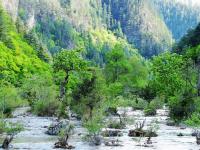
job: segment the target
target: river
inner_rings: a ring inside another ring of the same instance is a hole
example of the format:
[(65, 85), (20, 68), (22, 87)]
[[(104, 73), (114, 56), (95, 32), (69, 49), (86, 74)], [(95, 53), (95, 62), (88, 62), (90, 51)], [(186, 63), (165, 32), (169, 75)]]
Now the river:
[[(93, 146), (86, 142), (82, 141), (82, 136), (87, 133), (85, 129), (81, 126), (81, 122), (73, 118), (72, 122), (75, 126), (75, 131), (73, 135), (69, 140), (69, 144), (75, 146), (75, 150), (200, 150), (200, 146), (196, 145), (196, 138), (191, 136), (193, 129), (189, 128), (183, 129), (179, 127), (173, 126), (167, 126), (166, 124), (168, 117), (168, 110), (164, 108), (164, 109), (157, 110), (157, 115), (152, 117), (145, 117), (143, 111), (139, 110), (135, 110), (135, 111), (130, 108), (125, 108), (126, 112), (128, 116), (134, 118), (135, 122), (140, 121), (146, 119), (146, 126), (148, 126), (152, 120), (157, 120), (157, 124), (159, 127), (158, 132), (158, 137), (151, 138), (153, 143), (148, 147), (143, 146), (147, 138), (133, 138), (128, 136), (129, 129), (134, 129), (135, 125), (127, 125), (126, 129), (122, 130), (124, 136), (113, 138), (119, 140), (122, 146), (116, 147), (110, 147), (103, 144), (99, 146)], [(51, 123), (55, 122), (56, 118), (50, 117), (38, 117), (26, 112), (30, 109), (27, 107), (23, 108), (18, 108), (13, 114), (14, 117), (7, 119), (7, 121), (14, 122), (18, 122), (22, 124), (25, 129), (18, 134), (17, 134), (11, 144), (11, 149), (18, 149), (25, 150), (23, 149), (34, 150), (49, 150), (53, 149), (54, 144), (57, 140), (58, 137), (46, 135), (45, 132), (47, 128)], [(119, 108), (119, 112), (124, 110), (123, 108)], [(185, 136), (176, 136), (181, 133)]]

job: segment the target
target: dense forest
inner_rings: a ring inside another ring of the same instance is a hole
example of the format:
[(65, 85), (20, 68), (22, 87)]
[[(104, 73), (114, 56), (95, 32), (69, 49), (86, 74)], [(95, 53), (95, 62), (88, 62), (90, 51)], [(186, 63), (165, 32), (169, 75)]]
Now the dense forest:
[[(83, 136), (80, 143), (84, 141), (97, 146), (101, 145), (103, 140), (106, 146), (121, 146), (119, 138), (128, 131), (128, 137), (137, 137), (139, 141), (143, 138), (147, 138), (141, 146), (156, 149), (162, 149), (158, 145), (154, 148), (155, 141), (151, 139), (160, 135), (160, 130), (157, 125), (173, 126), (175, 130), (182, 129), (175, 137), (186, 136), (191, 140), (193, 136), (185, 135), (183, 130), (187, 128), (193, 131), (192, 135), (196, 137), (189, 147), (200, 144), (200, 104), (199, 100), (200, 92), (200, 41), (199, 6), (192, 7), (175, 1), (125, 0), (72, 0), (42, 0), (38, 1), (30, 0), (6, 0), (1, 2), (0, 9), (0, 127), (0, 142), (4, 143), (1, 147), (7, 149), (13, 138), (19, 139), (29, 133), (32, 129), (29, 124), (39, 125), (32, 130), (43, 126), (39, 131), (40, 135), (42, 130), (47, 130), (48, 135), (56, 135), (55, 148), (73, 149), (77, 146), (76, 140), (72, 140), (77, 128), (83, 128), (85, 132), (79, 131), (78, 136)], [(49, 118), (55, 119), (57, 123), (43, 125), (41, 121), (34, 121), (30, 119), (45, 119), (48, 124)], [(24, 115), (15, 116), (16, 110), (28, 108)], [(25, 146), (30, 146), (26, 140), (20, 145), (18, 140), (14, 141), (14, 145)], [(39, 149), (49, 149), (47, 139), (44, 139), (46, 147), (39, 145)], [(29, 137), (41, 140), (32, 133)], [(117, 139), (105, 139), (101, 137), (117, 137)], [(168, 112), (158, 117), (160, 111)], [(156, 118), (149, 123), (147, 119), (151, 119)], [(142, 113), (142, 119), (137, 120)], [(34, 149), (34, 145), (27, 149)], [(69, 145), (71, 141), (75, 146)], [(119, 111), (126, 109), (123, 113)]]

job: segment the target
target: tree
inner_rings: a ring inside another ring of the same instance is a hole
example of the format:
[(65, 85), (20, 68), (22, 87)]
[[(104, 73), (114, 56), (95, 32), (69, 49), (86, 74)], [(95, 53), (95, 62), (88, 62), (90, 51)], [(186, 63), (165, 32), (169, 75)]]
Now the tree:
[(177, 54), (167, 52), (167, 53), (162, 54), (159, 56), (153, 58), (152, 63), (152, 69), (154, 86), (156, 87), (157, 92), (161, 95), (165, 95), (166, 97), (175, 95), (177, 92), (182, 91), (182, 90), (184, 87), (185, 81), (183, 77), (183, 73), (184, 63), (183, 57)]
[[(78, 109), (80, 110), (75, 109), (79, 112), (76, 112), (81, 115), (86, 115), (85, 118), (87, 120), (93, 117), (93, 113), (94, 109), (99, 108), (100, 108), (101, 104), (105, 99), (106, 95), (105, 79), (103, 77), (102, 72), (100, 69), (96, 68), (89, 68), (88, 70), (89, 76), (85, 77), (83, 80), (77, 87), (74, 91), (72, 95), (73, 99), (73, 103), (72, 103), (76, 108), (78, 105)], [(80, 106), (81, 104), (81, 108)]]
[(108, 83), (113, 83), (119, 80), (121, 76), (122, 75), (126, 73), (128, 68), (128, 64), (127, 57), (125, 55), (123, 47), (120, 45), (115, 45), (115, 46), (111, 51), (107, 53), (107, 63), (105, 68), (106, 78)]
[(63, 71), (65, 73), (65, 77), (63, 81), (60, 84), (60, 99), (63, 100), (65, 96), (66, 92), (66, 86), (68, 85), (70, 77), (71, 74), (72, 76), (72, 73), (79, 72), (86, 70), (87, 63), (86, 62), (81, 56), (80, 50), (65, 50), (63, 49), (62, 51), (55, 55), (54, 60), (53, 67), (56, 72)]

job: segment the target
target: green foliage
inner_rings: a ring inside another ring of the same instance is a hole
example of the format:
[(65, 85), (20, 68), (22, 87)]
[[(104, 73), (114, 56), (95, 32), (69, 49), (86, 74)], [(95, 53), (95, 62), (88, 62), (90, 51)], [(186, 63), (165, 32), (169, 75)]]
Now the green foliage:
[[(87, 61), (84, 60), (81, 55), (80, 50), (63, 50), (57, 54), (54, 58), (54, 60), (53, 67), (55, 72), (62, 72), (65, 74), (63, 79), (62, 80), (60, 84), (60, 99), (63, 100), (65, 99), (66, 94), (69, 94), (69, 91), (66, 91), (70, 88), (70, 86), (74, 84), (73, 81), (75, 80), (72, 80), (81, 74), (81, 73), (86, 71), (87, 67)], [(66, 89), (67, 87), (67, 90)]]
[(149, 103), (144, 110), (145, 115), (147, 116), (151, 116), (156, 115), (156, 111), (157, 109), (161, 109), (164, 104), (164, 100), (160, 98), (157, 97)]
[(200, 121), (199, 117), (200, 119), (200, 114), (198, 113), (193, 113), (190, 118), (189, 118), (184, 122), (188, 125), (194, 127), (199, 127), (200, 125)]
[(107, 63), (105, 71), (107, 76), (106, 77), (108, 81), (106, 82), (111, 83), (113, 83), (117, 81), (119, 81), (120, 77), (127, 72), (128, 66), (127, 59), (126, 59), (124, 51), (122, 46), (120, 45), (116, 45), (107, 55), (107, 59), (108, 63)]
[(11, 123), (7, 121), (2, 118), (0, 118), (0, 134), (4, 133), (11, 134), (15, 134), (23, 130), (23, 126), (21, 124), (17, 123)]
[(119, 96), (109, 102), (112, 103), (109, 105), (115, 108), (120, 107), (131, 107), (136, 110), (143, 110), (148, 104), (148, 102), (147, 101), (142, 99), (137, 96), (132, 95), (132, 97), (125, 97)]
[(141, 87), (145, 85), (146, 84), (145, 81), (147, 78), (148, 72), (146, 67), (147, 67), (145, 60), (144, 60), (139, 56), (135, 54), (126, 55), (126, 52), (122, 45), (118, 45), (120, 44), (116, 45), (115, 46), (111, 51), (107, 53), (107, 62), (106, 66), (105, 71), (106, 78), (108, 83), (122, 82), (122, 83), (130, 85), (137, 87)]
[(43, 16), (36, 21), (38, 21), (35, 28), (34, 32), (38, 35), (39, 39), (48, 47), (49, 51), (53, 54), (57, 52), (59, 52), (59, 50), (63, 48), (66, 49), (71, 49), (75, 48), (76, 45), (77, 47), (78, 38), (78, 34), (69, 22), (65, 20), (61, 19), (51, 18), (53, 17), (45, 15)]
[[(124, 35), (127, 37), (128, 42), (135, 45), (140, 51), (142, 55), (146, 57), (150, 57), (154, 55), (156, 55), (170, 48), (173, 40), (172, 41), (172, 36), (165, 23), (159, 14), (160, 12), (155, 11), (154, 5), (153, 1), (139, 1), (135, 0), (129, 1), (111, 0), (102, 0), (103, 14), (102, 16), (103, 20), (107, 25), (108, 29), (112, 30), (115, 34), (116, 29), (118, 31), (116, 35), (121, 35), (120, 32), (122, 30)], [(144, 17), (146, 16), (142, 14), (147, 12), (148, 16), (149, 17)], [(149, 22), (152, 22), (151, 27), (149, 26)], [(161, 6), (163, 6), (165, 2), (164, 3), (163, 1)]]
[(20, 96), (19, 95), (18, 89), (17, 89), (10, 85), (6, 86), (3, 86), (3, 84), (0, 88), (0, 113), (2, 113), (7, 116), (10, 116), (12, 112), (13, 109), (15, 108), (23, 105), (26, 104), (26, 101), (21, 100)]
[(52, 80), (51, 76), (46, 75), (44, 76), (39, 76), (35, 75), (37, 76), (33, 76), (30, 78), (26, 78), (28, 79), (24, 80), (24, 83), (21, 89), (21, 94), (24, 99), (28, 100), (31, 107), (32, 107), (32, 111), (36, 114), (40, 116), (50, 116), (55, 115), (58, 110), (60, 103), (57, 98), (58, 96), (58, 90), (57, 85), (56, 87), (52, 81)]
[(46, 89), (49, 90), (48, 93), (50, 95), (46, 96), (46, 99), (42, 99), (35, 102), (34, 101), (33, 107), (33, 111), (36, 115), (41, 116), (55, 116), (58, 111), (60, 103), (56, 98), (55, 96), (52, 96), (52, 93), (54, 93), (54, 90)]
[(81, 56), (80, 51), (81, 50), (62, 50), (61, 52), (57, 54), (54, 58), (54, 63), (53, 67), (55, 71), (62, 71), (66, 72), (73, 71), (79, 71), (83, 70), (86, 66), (86, 63)]
[[(146, 86), (147, 85), (148, 75), (148, 68), (147, 70), (148, 65), (146, 61), (142, 58), (136, 54), (133, 54), (127, 55), (125, 50), (122, 45), (115, 45), (115, 46), (112, 50), (107, 53), (107, 61), (106, 66), (104, 71), (106, 80), (107, 80), (109, 94), (110, 98), (109, 98), (112, 104), (110, 105), (114, 105), (118, 103), (117, 97), (121, 96), (128, 101), (129, 99), (129, 95), (138, 95), (141, 88)], [(134, 99), (131, 106), (137, 107), (136, 101)], [(118, 106), (111, 106), (115, 108)], [(138, 106), (138, 107), (142, 107), (142, 105)], [(125, 100), (124, 104), (126, 104)], [(123, 105), (123, 103), (119, 104)]]
[(197, 24), (199, 25), (195, 28), (191, 30), (189, 30), (187, 34), (181, 38), (181, 40), (175, 45), (174, 50), (176, 52), (181, 54), (185, 54), (187, 51), (187, 49), (196, 47), (200, 44), (199, 35), (200, 28), (200, 24)]
[(50, 62), (51, 61), (51, 57), (47, 49), (42, 42), (34, 31), (30, 31), (24, 35), (25, 40), (26, 38), (27, 43), (28, 43), (36, 50), (38, 57), (42, 60), (46, 62)]
[(183, 77), (183, 73), (184, 63), (183, 57), (179, 55), (167, 52), (168, 53), (161, 54), (160, 56), (156, 57), (153, 58), (152, 63), (153, 82), (157, 92), (161, 95), (170, 96), (172, 96), (178, 92), (182, 91), (185, 86), (185, 81)]
[(95, 68), (90, 68), (89, 71), (90, 69), (89, 73), (92, 75), (83, 79), (83, 80), (72, 93), (73, 100), (72, 101), (72, 107), (79, 115), (83, 116), (83, 119), (87, 120), (91, 118), (93, 115), (93, 110), (99, 108), (101, 109), (102, 103), (104, 103), (106, 96), (107, 91), (106, 90), (105, 81), (101, 72), (102, 71)]
[(93, 111), (92, 113), (93, 115), (89, 120), (85, 121), (84, 125), (87, 129), (90, 134), (93, 135), (98, 135), (101, 130), (104, 126), (103, 119), (103, 112), (101, 108), (99, 110), (98, 108), (94, 110)]
[[(49, 65), (43, 62), (37, 57), (36, 53), (32, 47), (26, 43), (22, 37), (16, 32), (16, 29), (10, 17), (8, 17), (6, 13), (0, 8), (0, 16), (4, 18), (2, 20), (1, 18), (0, 29), (2, 25), (3, 26), (1, 31), (5, 32), (6, 36), (2, 35), (0, 39), (0, 50), (1, 48), (0, 55), (0, 83), (3, 79), (4, 80), (18, 86), (21, 84), (22, 79), (26, 77), (36, 73), (40, 74), (45, 73), (50, 71)], [(4, 25), (7, 28), (9, 29), (4, 29)], [(7, 39), (8, 37), (9, 41)]]
[(123, 123), (118, 122), (120, 121), (110, 121), (107, 127), (109, 128), (118, 129), (123, 129), (125, 126), (125, 124)]

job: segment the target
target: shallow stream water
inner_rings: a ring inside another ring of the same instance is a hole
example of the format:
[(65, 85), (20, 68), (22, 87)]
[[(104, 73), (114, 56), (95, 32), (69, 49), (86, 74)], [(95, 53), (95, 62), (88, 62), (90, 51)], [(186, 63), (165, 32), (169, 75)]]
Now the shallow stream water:
[[(74, 134), (69, 141), (70, 145), (75, 146), (75, 150), (200, 150), (200, 146), (196, 145), (196, 138), (191, 136), (193, 129), (189, 128), (183, 129), (179, 128), (181, 127), (169, 126), (166, 125), (167, 120), (168, 110), (164, 108), (164, 109), (157, 110), (157, 115), (152, 117), (145, 117), (142, 111), (138, 110), (133, 110), (130, 108), (122, 109), (124, 108), (119, 108), (119, 112), (126, 111), (127, 116), (134, 118), (135, 122), (140, 121), (146, 120), (146, 126), (148, 126), (152, 120), (157, 120), (157, 124), (159, 127), (158, 132), (158, 137), (152, 138), (152, 145), (149, 147), (144, 147), (144, 143), (146, 140), (146, 138), (133, 138), (128, 136), (129, 129), (134, 129), (136, 125), (127, 125), (127, 128), (122, 130), (124, 136), (113, 138), (119, 140), (122, 146), (116, 147), (110, 147), (103, 144), (100, 146), (93, 146), (88, 143), (83, 141), (81, 135), (86, 134), (86, 130), (81, 126), (81, 122), (74, 119), (72, 121), (75, 126), (75, 130)], [(54, 144), (57, 140), (58, 137), (46, 135), (45, 132), (47, 128), (51, 123), (55, 122), (56, 118), (50, 117), (38, 117), (26, 112), (29, 110), (28, 106), (23, 108), (18, 108), (14, 113), (12, 118), (7, 119), (7, 121), (14, 122), (19, 122), (24, 126), (24, 130), (15, 136), (14, 140), (11, 145), (11, 149), (18, 149), (25, 150), (23, 149), (32, 150), (49, 150), (53, 149)], [(185, 136), (176, 136), (181, 133)], [(1, 136), (0, 141), (4, 138)]]

